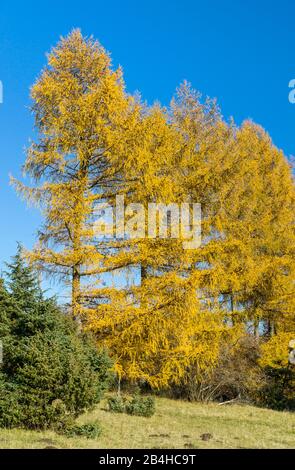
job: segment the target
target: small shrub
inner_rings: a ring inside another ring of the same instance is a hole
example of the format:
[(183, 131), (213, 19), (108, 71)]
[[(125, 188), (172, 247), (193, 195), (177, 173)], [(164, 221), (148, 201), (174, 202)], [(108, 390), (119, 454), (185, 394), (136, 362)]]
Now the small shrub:
[(264, 384), (265, 380), (264, 373), (258, 365), (259, 351), (259, 345), (255, 339), (249, 336), (240, 337), (235, 343), (221, 344), (219, 356), (216, 366), (209, 370), (201, 371), (193, 363), (187, 370), (182, 381), (178, 384), (172, 384), (171, 388), (168, 392), (169, 397), (187, 399), (190, 401), (224, 401), (237, 399), (255, 402), (258, 391)]
[(279, 369), (279, 368), (266, 367), (264, 371), (267, 379), (258, 396), (258, 404), (262, 406), (281, 411), (284, 410), (295, 411), (295, 372), (288, 367)]
[(97, 422), (91, 422), (93, 423), (88, 423), (80, 425), (76, 425), (70, 426), (64, 430), (63, 434), (70, 438), (75, 437), (84, 437), (88, 439), (94, 439), (100, 436), (100, 435), (102, 431), (99, 423)]
[(126, 410), (126, 399), (118, 395), (114, 397), (111, 397), (108, 399), (108, 403), (109, 411), (116, 413), (124, 413)]
[(151, 417), (155, 412), (155, 399), (152, 397), (142, 397), (138, 395), (135, 395), (131, 401), (126, 405), (126, 410), (127, 414), (147, 417)]
[(258, 401), (260, 405), (275, 409), (282, 410), (286, 409), (291, 410), (295, 410), (295, 371), (294, 366), (288, 364), (289, 342), (294, 337), (294, 333), (280, 332), (261, 345), (261, 356), (259, 360), (259, 364), (263, 368), (266, 378), (266, 383), (260, 392)]
[(112, 397), (108, 398), (108, 406), (110, 411), (116, 413), (126, 413), (130, 415), (134, 415), (147, 417), (151, 417), (155, 412), (155, 399), (152, 397), (142, 397), (137, 393), (129, 400), (126, 398), (119, 395)]

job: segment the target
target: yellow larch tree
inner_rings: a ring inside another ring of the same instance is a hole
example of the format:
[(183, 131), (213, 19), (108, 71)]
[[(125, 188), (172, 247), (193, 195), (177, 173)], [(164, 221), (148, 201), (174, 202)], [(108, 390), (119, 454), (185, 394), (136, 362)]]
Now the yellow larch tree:
[(295, 287), (294, 283), (295, 265), (295, 242), (294, 215), (295, 191), (291, 165), (285, 156), (272, 142), (270, 137), (261, 127), (250, 122), (246, 121), (237, 133), (237, 146), (240, 157), (238, 171), (241, 176), (241, 181), (239, 210), (231, 224), (231, 234), (242, 243), (247, 254), (248, 263), (244, 283), (236, 294), (237, 301), (244, 305), (248, 318), (253, 320), (257, 336), (260, 332), (272, 336), (283, 324), (285, 328), (292, 317), (294, 330)]
[[(187, 371), (192, 366), (201, 374), (217, 365), (222, 343), (238, 340), (251, 320), (257, 330), (261, 321), (270, 329), (290, 332), (294, 326), (294, 189), (290, 168), (285, 157), (272, 143), (269, 137), (259, 126), (247, 121), (239, 128), (223, 120), (214, 100), (204, 100), (186, 82), (179, 88), (168, 110), (157, 104), (150, 107), (126, 93), (121, 71), (112, 69), (109, 55), (96, 41), (83, 38), (80, 32), (76, 30), (58, 44), (48, 56), (48, 65), (32, 88), (33, 108), (39, 137), (29, 148), (24, 170), (36, 182), (33, 188), (14, 180), (16, 187), (26, 198), (40, 204), (45, 220), (36, 246), (28, 255), (29, 259), (45, 272), (58, 275), (70, 282), (72, 290), (71, 302), (73, 315), (82, 319), (84, 328), (94, 331), (99, 345), (107, 346), (114, 357), (118, 375), (135, 381), (144, 380), (155, 388), (163, 388), (183, 380)], [(177, 222), (170, 220), (167, 230), (168, 237), (149, 237), (149, 203), (166, 204), (201, 203), (202, 213), (201, 229), (202, 246), (187, 250), (184, 245), (185, 238)], [(117, 231), (120, 220), (111, 225), (109, 236), (96, 236), (95, 225), (101, 203), (107, 204), (115, 210), (116, 196), (124, 197), (124, 212), (125, 226)], [(112, 285), (100, 285), (105, 274), (111, 274), (118, 280)], [(131, 284), (123, 283), (131, 270), (134, 274)]]
[[(140, 284), (121, 289), (114, 287), (92, 291), (85, 313), (89, 328), (96, 330), (100, 339), (115, 353), (117, 369), (121, 376), (136, 380), (144, 380), (154, 387), (166, 387), (181, 380), (192, 363), (196, 364), (200, 372), (214, 366), (218, 358), (221, 341), (227, 336), (234, 334), (224, 322), (223, 312), (216, 308), (212, 316), (212, 309), (204, 306), (202, 298), (198, 295), (206, 285), (208, 295), (212, 295), (212, 281), (208, 282), (209, 268), (197, 269), (214, 251), (217, 242), (213, 240), (209, 248), (185, 249), (183, 235), (176, 238), (130, 239), (115, 243), (112, 255), (105, 259), (106, 270), (111, 269), (137, 268), (141, 280)], [(146, 208), (149, 202), (168, 204), (188, 202), (202, 204), (208, 212), (202, 225), (209, 237), (213, 232), (213, 224), (209, 220), (209, 210), (212, 218), (218, 201), (225, 197), (226, 189), (220, 184), (223, 176), (230, 169), (221, 167), (229, 153), (231, 130), (222, 120), (213, 102), (207, 101), (203, 106), (188, 85), (184, 84), (172, 106), (172, 114), (158, 107), (150, 110), (145, 120), (144, 145), (145, 155), (135, 155), (137, 164), (127, 170), (131, 180), (122, 188), (126, 201), (140, 203)], [(210, 172), (215, 172), (214, 179), (210, 177)], [(146, 217), (144, 230), (148, 230)], [(176, 228), (171, 224), (170, 231)]]
[(62, 39), (48, 56), (48, 64), (32, 88), (31, 93), (33, 101), (32, 107), (39, 139), (31, 144), (24, 167), (25, 174), (29, 174), (38, 185), (34, 187), (28, 187), (17, 181), (13, 182), (26, 199), (39, 203), (45, 222), (39, 233), (38, 245), (28, 255), (29, 259), (44, 271), (50, 274), (60, 274), (63, 280), (67, 279), (71, 283), (72, 293), (71, 303), (74, 316), (79, 315), (81, 285), (86, 283), (81, 279), (99, 273), (101, 261), (105, 254), (98, 249), (93, 230), (96, 207), (98, 203), (105, 200), (114, 185), (121, 183), (121, 169), (129, 155), (128, 140), (129, 135), (136, 123), (139, 112), (139, 106), (134, 99), (126, 94), (121, 70), (112, 70), (109, 56), (100, 44), (92, 39), (83, 38), (79, 30), (75, 30), (67, 37)]

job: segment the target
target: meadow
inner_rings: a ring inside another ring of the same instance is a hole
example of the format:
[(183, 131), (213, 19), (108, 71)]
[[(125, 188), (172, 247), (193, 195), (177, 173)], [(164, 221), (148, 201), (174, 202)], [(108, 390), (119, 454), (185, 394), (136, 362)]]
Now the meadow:
[(206, 404), (172, 400), (164, 398), (156, 398), (156, 414), (150, 418), (146, 418), (112, 413), (107, 410), (106, 401), (102, 401), (93, 411), (82, 415), (78, 420), (79, 424), (99, 420), (102, 430), (100, 437), (94, 440), (79, 437), (68, 438), (51, 431), (33, 431), (18, 429), (6, 430), (0, 429), (0, 448), (93, 448), (100, 449), (111, 448), (115, 449), (124, 448), (134, 449), (139, 448), (172, 448), (192, 449), (225, 448), (229, 449), (256, 448), (268, 449), (273, 448), (295, 448), (295, 414), (290, 412), (281, 412), (240, 404), (234, 404), (222, 405), (215, 403)]

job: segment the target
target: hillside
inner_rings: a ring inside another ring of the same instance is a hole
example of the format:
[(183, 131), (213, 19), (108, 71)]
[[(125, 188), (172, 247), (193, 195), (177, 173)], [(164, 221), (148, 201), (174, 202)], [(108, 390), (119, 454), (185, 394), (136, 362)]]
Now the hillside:
[(245, 405), (236, 405), (200, 404), (157, 398), (157, 413), (151, 418), (145, 418), (111, 413), (105, 410), (106, 406), (105, 401), (92, 412), (80, 417), (79, 422), (99, 420), (103, 429), (102, 435), (96, 440), (89, 440), (85, 438), (67, 438), (50, 431), (43, 432), (19, 430), (0, 430), (0, 448), (43, 448), (47, 447), (68, 448), (295, 448), (295, 417), (294, 413), (272, 411)]

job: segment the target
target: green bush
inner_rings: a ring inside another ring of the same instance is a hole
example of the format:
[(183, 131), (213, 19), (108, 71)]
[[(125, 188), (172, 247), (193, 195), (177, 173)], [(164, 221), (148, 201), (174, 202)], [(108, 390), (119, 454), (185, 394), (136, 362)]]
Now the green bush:
[(282, 331), (262, 343), (261, 348), (261, 355), (259, 361), (261, 367), (262, 367), (266, 377), (266, 384), (262, 388), (259, 395), (259, 404), (275, 409), (281, 410), (285, 409), (295, 411), (295, 367), (288, 363), (289, 348), (288, 347), (290, 341), (294, 336), (293, 332), (286, 332)]
[(54, 300), (45, 300), (30, 270), (17, 255), (14, 263), (10, 267), (10, 288), (8, 292), (0, 283), (0, 319), (3, 323), (0, 334), (3, 345), (3, 362), (0, 374), (0, 427), (20, 426), (32, 429), (45, 428), (64, 429), (71, 425), (75, 417), (99, 402), (110, 378), (110, 361), (105, 351), (98, 352), (93, 338), (78, 331), (77, 323), (60, 311)]
[[(11, 415), (11, 425), (22, 425), (28, 428), (43, 428), (66, 425), (71, 417), (75, 417), (100, 401), (103, 392), (107, 384), (109, 363), (106, 354), (101, 352), (95, 357), (96, 351), (89, 341), (85, 342), (82, 336), (78, 336), (76, 332), (54, 330), (50, 331), (39, 332), (29, 337), (18, 338), (13, 336), (4, 342), (5, 357), (2, 372), (2, 386), (0, 392), (0, 425), (9, 426), (9, 420), (4, 411), (5, 405), (10, 416), (13, 407), (13, 418)], [(12, 408), (10, 401), (15, 402)], [(90, 360), (95, 359), (94, 363)]]
[(108, 399), (108, 405), (109, 411), (116, 413), (126, 413), (132, 415), (142, 416), (147, 417), (151, 417), (155, 412), (155, 399), (152, 397), (143, 397), (136, 393), (132, 398), (128, 400), (127, 398), (120, 395), (115, 396)]
[(155, 412), (155, 399), (152, 397), (142, 397), (138, 395), (135, 395), (130, 402), (128, 402), (126, 406), (126, 410), (127, 414), (147, 417), (151, 417)]
[(258, 404), (272, 409), (281, 410), (286, 410), (295, 411), (295, 371), (291, 367), (274, 368), (267, 366), (264, 370), (266, 377), (266, 383), (260, 391), (258, 399)]
[(100, 425), (96, 422), (92, 422), (94, 423), (89, 423), (81, 425), (74, 425), (67, 427), (63, 433), (64, 434), (69, 438), (76, 437), (84, 437), (88, 439), (95, 439), (100, 436), (100, 435), (102, 431)]
[(124, 413), (126, 410), (126, 399), (121, 396), (117, 395), (117, 396), (108, 398), (108, 405), (109, 411), (116, 413)]
[[(30, 428), (45, 428), (55, 426), (65, 426), (69, 421), (71, 417), (75, 417), (100, 401), (103, 392), (107, 385), (108, 371), (110, 364), (105, 353), (96, 353), (95, 345), (74, 330), (53, 328), (27, 336), (12, 335), (3, 340), (5, 355), (4, 363), (2, 369), (2, 381), (3, 385), (0, 391), (0, 426), (9, 426), (8, 416), (4, 413), (5, 404), (10, 408), (9, 401), (15, 401), (13, 408), (19, 411), (11, 418), (11, 426), (20, 425)], [(8, 394), (6, 383), (10, 385)], [(51, 312), (46, 314), (51, 317)]]

